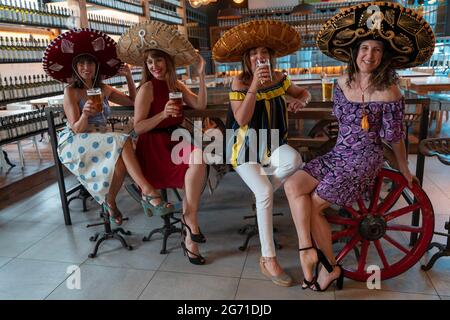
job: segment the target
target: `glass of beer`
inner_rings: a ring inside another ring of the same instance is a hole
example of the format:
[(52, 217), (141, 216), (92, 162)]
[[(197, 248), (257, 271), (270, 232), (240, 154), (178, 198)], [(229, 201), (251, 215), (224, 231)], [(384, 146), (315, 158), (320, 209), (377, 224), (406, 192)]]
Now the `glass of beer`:
[(322, 93), (323, 101), (332, 101), (333, 99), (334, 80), (327, 77), (323, 77), (325, 78), (322, 78)]
[(181, 116), (183, 102), (182, 97), (182, 92), (169, 92), (169, 98), (176, 107), (177, 107), (178, 111), (178, 115), (176, 116)]
[[(256, 65), (257, 67), (262, 66), (266, 66), (268, 70), (270, 79), (270, 81), (272, 81), (272, 77), (271, 68), (270, 59), (264, 60), (257, 59), (256, 61)], [(261, 83), (264, 83), (263, 79), (262, 81), (261, 79)]]
[(97, 110), (97, 112), (103, 112), (103, 101), (102, 92), (100, 88), (92, 88), (87, 90), (87, 95), (88, 99), (92, 100)]

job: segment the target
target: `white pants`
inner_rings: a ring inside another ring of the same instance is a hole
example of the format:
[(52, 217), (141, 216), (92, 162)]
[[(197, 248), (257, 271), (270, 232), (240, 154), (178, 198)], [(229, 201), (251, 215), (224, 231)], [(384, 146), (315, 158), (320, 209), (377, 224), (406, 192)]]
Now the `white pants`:
[(285, 144), (273, 151), (270, 160), (270, 165), (264, 167), (258, 163), (247, 163), (237, 166), (235, 170), (255, 195), (256, 203), (256, 210), (259, 235), (260, 238), (262, 257), (276, 257), (273, 235), (273, 194), (282, 184), (286, 178), (293, 174), (302, 165), (302, 160), (299, 153), (289, 145)]

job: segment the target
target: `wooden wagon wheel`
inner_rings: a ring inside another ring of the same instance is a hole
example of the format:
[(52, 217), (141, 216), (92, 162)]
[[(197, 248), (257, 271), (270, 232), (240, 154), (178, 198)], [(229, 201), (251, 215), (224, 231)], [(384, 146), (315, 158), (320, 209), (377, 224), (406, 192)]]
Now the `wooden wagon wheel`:
[[(373, 274), (367, 271), (367, 266), (374, 265), (380, 268), (381, 274), (381, 279), (388, 279), (396, 276), (404, 272), (416, 264), (425, 252), (433, 236), (434, 224), (434, 215), (431, 202), (421, 187), (415, 183), (411, 189), (407, 186), (407, 181), (399, 172), (386, 168), (381, 170), (377, 177), (375, 185), (369, 202), (362, 199), (357, 200), (358, 208), (343, 207), (350, 217), (344, 217), (337, 214), (327, 215), (327, 220), (332, 224), (340, 227), (332, 236), (335, 251), (338, 252), (335, 260), (343, 266), (346, 277), (359, 281), (365, 281)], [(420, 209), (420, 226), (409, 226), (413, 212)], [(411, 248), (408, 244), (408, 240), (411, 233), (416, 233), (419, 238)], [(401, 197), (405, 192), (417, 200), (413, 203), (406, 203)], [(395, 185), (392, 190), (384, 191), (383, 187), (386, 183)]]

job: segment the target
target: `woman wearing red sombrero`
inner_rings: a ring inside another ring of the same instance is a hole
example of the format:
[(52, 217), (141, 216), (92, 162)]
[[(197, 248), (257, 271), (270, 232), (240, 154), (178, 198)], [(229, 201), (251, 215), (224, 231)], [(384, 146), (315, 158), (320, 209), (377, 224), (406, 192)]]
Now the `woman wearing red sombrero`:
[[(167, 204), (159, 199), (159, 195), (144, 177), (138, 163), (128, 134), (112, 132), (106, 132), (106, 119), (110, 113), (109, 101), (123, 105), (133, 105), (136, 91), (129, 67), (123, 67), (121, 61), (117, 58), (115, 41), (100, 31), (88, 29), (74, 29), (58, 36), (47, 48), (43, 59), (44, 71), (56, 80), (69, 83), (64, 92), (64, 109), (67, 119), (67, 128), (59, 133), (58, 148), (58, 154), (61, 162), (72, 172), (109, 215), (111, 222), (120, 225), (122, 221), (122, 215), (117, 206), (115, 201), (127, 171), (142, 190), (142, 204), (144, 208), (150, 207), (160, 213), (164, 213), (173, 209)], [(126, 77), (130, 94), (126, 95), (108, 85), (102, 83), (103, 80), (113, 76), (118, 73)]]
[[(201, 194), (206, 176), (206, 166), (203, 160), (202, 150), (186, 143), (180, 149), (180, 142), (171, 140), (171, 134), (184, 119), (182, 112), (183, 102), (193, 109), (205, 109), (207, 101), (205, 78), (205, 61), (195, 50), (186, 37), (178, 32), (174, 27), (158, 21), (148, 21), (137, 24), (122, 35), (118, 43), (118, 55), (124, 61), (131, 64), (143, 66), (143, 74), (135, 104), (134, 130), (139, 135), (136, 150), (136, 154), (145, 176), (157, 188), (181, 188), (185, 190), (185, 196), (183, 200), (183, 213), (181, 221), (183, 228), (183, 239), (181, 245), (191, 264), (201, 265), (205, 264), (205, 259), (199, 252), (198, 243), (203, 243), (207, 240), (200, 230), (198, 224), (198, 212)], [(176, 66), (184, 66), (194, 64), (200, 79), (198, 95), (194, 93), (177, 79), (176, 72)], [(176, 94), (179, 98), (174, 98), (171, 94)]]
[[(286, 274), (277, 261), (273, 236), (273, 195), (275, 190), (280, 187), (286, 178), (296, 171), (302, 162), (301, 155), (287, 144), (288, 124), (288, 110), (295, 112), (306, 105), (310, 101), (311, 97), (308, 91), (293, 84), (287, 76), (273, 70), (275, 57), (280, 57), (296, 52), (300, 46), (300, 37), (294, 28), (282, 22), (269, 20), (255, 20), (235, 27), (226, 32), (217, 42), (213, 49), (213, 59), (219, 62), (242, 62), (242, 72), (233, 79), (230, 95), (231, 106), (228, 123), (234, 131), (235, 137), (227, 142), (227, 161), (230, 161), (234, 169), (254, 193), (256, 201), (256, 211), (261, 248), (260, 269), (262, 273), (276, 284), (282, 286), (290, 286), (293, 282), (292, 278)], [(288, 107), (285, 99), (286, 95), (292, 96)]]
[[(323, 53), (340, 61), (348, 63), (348, 73), (338, 79), (334, 94), (334, 102), (333, 111), (339, 123), (339, 131), (335, 147), (330, 152), (307, 163), (304, 168), (290, 177), (285, 186), (293, 217), (306, 217), (305, 222), (310, 220), (312, 235), (318, 248), (322, 250), (328, 260), (324, 264), (327, 270), (322, 269), (319, 274), (314, 274), (314, 270), (318, 271), (318, 258), (314, 259), (315, 251), (311, 241), (300, 245), (301, 252), (309, 252), (310, 262), (302, 265), (305, 277), (302, 287), (320, 291), (326, 290), (335, 280), (339, 290), (343, 285), (343, 270), (336, 260), (333, 253), (330, 227), (325, 217), (321, 214), (322, 210), (333, 204), (350, 207), (370, 189), (383, 163), (382, 138), (392, 146), (400, 171), (411, 186), (414, 178), (408, 168), (404, 142), (403, 118), (405, 105), (403, 97), (398, 85), (398, 76), (395, 70), (421, 65), (431, 57), (434, 49), (435, 39), (429, 24), (413, 10), (405, 8), (398, 4), (385, 2), (375, 2), (362, 4), (344, 10), (325, 23), (317, 38), (317, 44)], [(302, 229), (296, 228), (299, 235)]]

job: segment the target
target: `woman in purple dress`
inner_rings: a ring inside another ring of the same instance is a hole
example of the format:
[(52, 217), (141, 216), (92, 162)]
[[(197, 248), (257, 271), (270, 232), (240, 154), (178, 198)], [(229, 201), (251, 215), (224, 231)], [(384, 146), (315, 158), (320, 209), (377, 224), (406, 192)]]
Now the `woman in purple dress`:
[[(404, 100), (397, 84), (399, 78), (394, 70), (422, 64), (431, 56), (434, 46), (434, 36), (428, 24), (413, 11), (406, 12), (402, 6), (392, 3), (368, 3), (347, 9), (337, 15), (324, 25), (317, 39), (317, 43), (322, 52), (334, 58), (348, 63), (347, 75), (340, 77), (335, 88), (333, 112), (339, 124), (339, 131), (335, 147), (328, 153), (312, 160), (288, 179), (285, 184), (285, 189), (298, 234), (301, 266), (304, 274), (303, 289), (309, 288), (313, 290), (324, 291), (336, 280), (338, 289), (343, 287), (343, 270), (336, 262), (332, 248), (331, 230), (326, 218), (320, 213), (331, 204), (350, 206), (369, 190), (383, 163), (382, 139), (391, 144), (401, 171), (411, 187), (414, 176), (409, 171), (404, 143), (405, 133), (403, 129)], [(415, 26), (409, 25), (406, 32), (403, 24), (406, 19)], [(325, 268), (318, 273), (318, 262), (322, 262)], [(381, 13), (372, 21), (371, 11)], [(317, 246), (320, 250), (313, 247), (311, 233)]]

